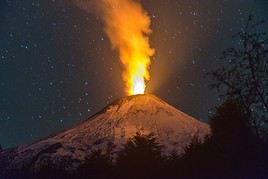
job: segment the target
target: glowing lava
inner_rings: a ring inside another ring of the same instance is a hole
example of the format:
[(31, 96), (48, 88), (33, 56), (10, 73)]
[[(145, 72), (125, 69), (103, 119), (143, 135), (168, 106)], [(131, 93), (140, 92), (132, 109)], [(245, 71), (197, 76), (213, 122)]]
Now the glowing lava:
[(141, 94), (144, 94), (146, 86), (144, 80), (142, 79), (136, 79), (138, 80), (134, 80), (133, 90), (132, 88), (131, 93), (133, 95)]
[(150, 79), (149, 68), (151, 62), (150, 58), (154, 53), (154, 49), (150, 48), (149, 40), (149, 36), (151, 32), (150, 26), (151, 22), (150, 18), (147, 13), (142, 7), (138, 0), (101, 0), (98, 1), (99, 9), (101, 13), (105, 26), (105, 31), (109, 38), (111, 42), (113, 48), (119, 52), (120, 59), (124, 67), (124, 71), (122, 76), (125, 83), (125, 90), (128, 95), (144, 94), (146, 86), (146, 82)]

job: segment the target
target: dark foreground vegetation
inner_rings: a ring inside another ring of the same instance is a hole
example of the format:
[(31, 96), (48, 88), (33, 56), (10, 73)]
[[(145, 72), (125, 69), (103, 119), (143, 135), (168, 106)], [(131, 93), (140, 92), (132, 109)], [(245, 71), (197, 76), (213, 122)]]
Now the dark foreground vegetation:
[(91, 179), (106, 178), (123, 178), (127, 179), (136, 178), (162, 178), (166, 179), (171, 178), (218, 178), (232, 178), (237, 179), (268, 178), (268, 87), (268, 54), (266, 34), (259, 31), (259, 27), (264, 21), (257, 22), (253, 21), (253, 16), (249, 16), (247, 24), (240, 32), (234, 36), (240, 38), (237, 47), (227, 49), (220, 60), (229, 62), (228, 65), (219, 68), (209, 74), (214, 80), (212, 87), (218, 89), (221, 94), (222, 103), (215, 110), (209, 121), (212, 130), (212, 134), (205, 139), (194, 138), (191, 142), (184, 150), (186, 154), (179, 156), (175, 153), (165, 156), (161, 155), (162, 148), (153, 134), (145, 136), (138, 134), (126, 144), (115, 162), (109, 154), (104, 154), (100, 151), (93, 152), (75, 172), (71, 172), (65, 171), (69, 164), (63, 162), (62, 167), (55, 168), (52, 164), (48, 164), (35, 173), (31, 173), (26, 166), (25, 169), (11, 171), (6, 178), (59, 178), (87, 178)]

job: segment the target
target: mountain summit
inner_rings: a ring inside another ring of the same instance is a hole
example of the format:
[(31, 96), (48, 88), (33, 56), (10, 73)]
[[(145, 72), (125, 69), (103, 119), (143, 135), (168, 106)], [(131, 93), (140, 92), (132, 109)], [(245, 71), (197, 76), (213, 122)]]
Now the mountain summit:
[(16, 148), (3, 151), (0, 155), (0, 168), (20, 168), (23, 166), (30, 166), (33, 168), (37, 168), (45, 163), (52, 160), (54, 164), (59, 164), (63, 161), (70, 161), (72, 165), (70, 167), (78, 166), (93, 150), (101, 150), (112, 153), (115, 157), (117, 153), (127, 141), (138, 133), (143, 134), (154, 134), (157, 138), (163, 147), (163, 154), (169, 154), (174, 151), (179, 154), (183, 153), (183, 148), (187, 146), (195, 136), (202, 139), (211, 132), (209, 126), (178, 110), (157, 97), (152, 95), (137, 95), (122, 98), (109, 105), (101, 111), (73, 128), (69, 129), (29, 145), (20, 146)]

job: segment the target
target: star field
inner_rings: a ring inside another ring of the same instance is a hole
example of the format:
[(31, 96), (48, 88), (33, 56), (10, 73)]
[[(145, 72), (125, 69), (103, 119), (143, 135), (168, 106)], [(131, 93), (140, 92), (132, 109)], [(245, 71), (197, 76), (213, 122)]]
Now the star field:
[[(89, 117), (114, 100), (124, 95), (124, 86), (121, 76), (122, 68), (116, 52), (111, 49), (109, 41), (103, 31), (102, 24), (98, 17), (87, 13), (66, 0), (30, 0), (22, 1), (0, 0), (0, 7), (0, 144), (4, 147), (10, 147), (31, 142), (74, 125)], [(157, 51), (152, 60), (151, 73), (151, 80), (148, 85), (147, 91), (157, 95), (181, 110), (204, 121), (208, 120), (210, 109), (220, 102), (215, 91), (208, 89), (209, 80), (204, 78), (204, 73), (223, 63), (217, 60), (225, 48), (237, 44), (237, 40), (230, 38), (234, 33), (239, 31), (250, 13), (255, 14), (258, 19), (268, 19), (268, 2), (264, 0), (210, 0), (206, 1), (196, 0), (187, 1), (177, 0), (147, 0), (142, 2), (151, 17), (153, 33), (151, 37), (151, 46)]]

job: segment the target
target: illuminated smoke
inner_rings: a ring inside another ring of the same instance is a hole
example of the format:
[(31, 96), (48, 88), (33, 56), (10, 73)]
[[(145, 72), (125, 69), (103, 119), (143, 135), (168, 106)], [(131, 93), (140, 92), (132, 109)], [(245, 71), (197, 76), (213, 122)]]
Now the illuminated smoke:
[(154, 55), (154, 50), (150, 47), (149, 40), (149, 36), (151, 32), (150, 26), (151, 22), (150, 18), (147, 13), (139, 2), (135, 0), (111, 0), (85, 1), (81, 1), (77, 0), (79, 6), (86, 9), (90, 8), (95, 9), (98, 15), (100, 15), (104, 23), (104, 28), (105, 32), (109, 38), (113, 49), (117, 50), (119, 54), (120, 59), (124, 67), (124, 71), (122, 75), (123, 79), (125, 83), (125, 90), (128, 95), (140, 94), (144, 93), (146, 87), (146, 83), (150, 78), (149, 69), (151, 62), (150, 57)]

